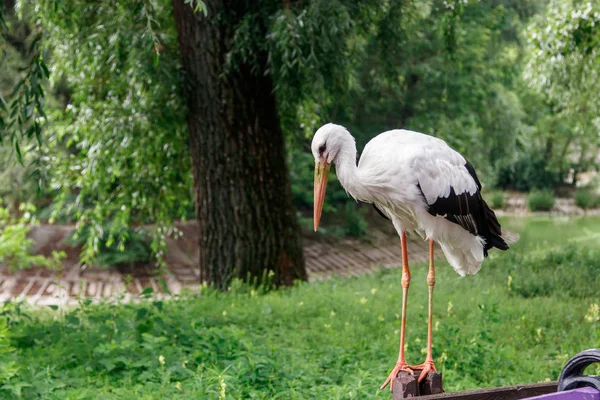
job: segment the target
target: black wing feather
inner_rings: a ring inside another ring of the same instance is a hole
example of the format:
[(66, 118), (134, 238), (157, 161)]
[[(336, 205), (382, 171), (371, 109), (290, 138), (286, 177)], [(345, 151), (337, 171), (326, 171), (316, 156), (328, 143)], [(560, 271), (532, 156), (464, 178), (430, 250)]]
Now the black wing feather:
[[(465, 192), (457, 194), (453, 187), (450, 188), (450, 193), (448, 197), (438, 197), (433, 204), (428, 204), (428, 212), (434, 216), (442, 216), (449, 221), (459, 225), (472, 234), (481, 237), (485, 240), (484, 253), (487, 257), (487, 251), (493, 247), (503, 250), (507, 250), (508, 246), (501, 236), (501, 227), (494, 212), (486, 203), (483, 199), (480, 192), (481, 188), (481, 184), (471, 164), (467, 162), (465, 167), (475, 182), (478, 190), (472, 194)], [(417, 185), (422, 194), (423, 193), (419, 184)], [(423, 194), (423, 198), (427, 201)]]
[(372, 204), (374, 208), (378, 213), (379, 215), (388, 220), (392, 220), (390, 218), (381, 211), (381, 208), (380, 210), (374, 202), (373, 204)]

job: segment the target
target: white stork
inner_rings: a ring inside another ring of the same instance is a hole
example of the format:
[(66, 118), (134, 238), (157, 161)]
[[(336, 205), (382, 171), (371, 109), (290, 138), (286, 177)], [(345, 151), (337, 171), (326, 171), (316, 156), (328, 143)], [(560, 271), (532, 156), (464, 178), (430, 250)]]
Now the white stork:
[[(323, 126), (315, 133), (311, 146), (315, 161), (314, 200), (314, 228), (316, 232), (320, 220), (327, 182), (327, 175), (332, 163), (336, 165), (337, 177), (347, 192), (357, 200), (373, 204), (379, 213), (391, 220), (401, 239), (402, 259), (402, 308), (399, 355), (397, 363), (381, 388), (391, 382), (390, 390), (399, 371), (421, 370), (419, 381), (435, 369), (432, 354), (432, 301), (435, 278), (433, 255), (434, 241), (439, 244), (447, 260), (460, 276), (477, 273), (490, 248), (508, 249), (508, 245), (501, 236), (501, 227), (493, 211), (487, 206), (480, 193), (481, 185), (471, 164), (460, 154), (451, 148), (441, 139), (408, 130), (391, 130), (378, 135), (367, 144), (356, 166), (357, 151), (354, 138), (344, 127), (330, 123)], [(406, 238), (407, 231), (416, 233), (429, 241), (430, 262), (427, 283), (429, 287), (428, 331), (427, 354), (424, 364), (409, 367), (404, 356), (407, 294), (410, 282)]]

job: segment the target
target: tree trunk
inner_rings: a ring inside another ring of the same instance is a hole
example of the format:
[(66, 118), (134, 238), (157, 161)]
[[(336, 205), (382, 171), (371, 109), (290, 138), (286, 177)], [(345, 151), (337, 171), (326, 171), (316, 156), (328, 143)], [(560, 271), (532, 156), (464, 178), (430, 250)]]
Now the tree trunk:
[[(174, 12), (178, 33), (184, 75), (183, 84), (189, 112), (188, 118), (196, 210), (199, 225), (200, 267), (200, 279), (225, 290), (233, 277), (260, 280), (269, 273), (276, 285), (288, 285), (298, 279), (306, 280), (299, 228), (292, 201), (291, 188), (286, 165), (284, 139), (280, 126), (271, 78), (264, 73), (267, 68), (267, 55), (264, 51), (257, 54), (257, 65), (238, 63), (228, 72), (225, 67), (227, 54), (232, 46), (234, 28), (249, 10), (253, 1), (215, 0), (203, 0), (209, 10), (206, 18), (201, 11), (194, 13), (193, 8), (182, 0), (173, 0)], [(266, 34), (264, 23), (259, 29)]]

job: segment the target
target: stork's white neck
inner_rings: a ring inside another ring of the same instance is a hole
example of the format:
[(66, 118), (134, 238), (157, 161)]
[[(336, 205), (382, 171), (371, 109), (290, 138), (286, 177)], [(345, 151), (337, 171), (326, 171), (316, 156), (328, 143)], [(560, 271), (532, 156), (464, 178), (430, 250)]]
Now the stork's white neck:
[(343, 140), (339, 151), (333, 161), (336, 169), (336, 174), (341, 184), (348, 193), (358, 200), (366, 200), (367, 197), (366, 188), (361, 180), (356, 161), (357, 159), (357, 151), (355, 142), (353, 137), (348, 134)]

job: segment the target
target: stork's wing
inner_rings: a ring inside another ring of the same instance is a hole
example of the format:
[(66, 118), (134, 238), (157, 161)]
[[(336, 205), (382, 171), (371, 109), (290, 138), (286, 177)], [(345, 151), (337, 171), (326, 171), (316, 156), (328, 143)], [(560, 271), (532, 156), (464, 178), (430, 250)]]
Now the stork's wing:
[(487, 205), (481, 196), (481, 185), (472, 165), (457, 152), (446, 146), (446, 148), (430, 149), (425, 149), (422, 155), (413, 159), (413, 166), (417, 179), (417, 185), (420, 190), (427, 205), (429, 214), (436, 216), (443, 216), (446, 220), (459, 225), (472, 234), (483, 238), (486, 242), (485, 249), (487, 255), (487, 250), (492, 247), (507, 249), (508, 247), (501, 237), (501, 227), (494, 213)]
[(463, 166), (452, 168), (455, 172), (444, 177), (443, 170), (450, 169), (446, 162), (437, 160), (436, 164), (443, 167), (433, 172), (430, 166), (427, 176), (421, 176), (417, 184), (428, 206), (428, 212), (435, 216), (439, 215), (454, 223), (458, 224), (474, 235), (479, 235), (478, 222), (482, 209), (482, 200), (480, 192), (480, 185), (476, 175), (472, 176), (467, 172), (474, 170), (468, 162)]
[[(481, 188), (481, 185), (472, 166), (467, 162), (463, 156), (442, 142), (440, 146), (422, 147), (420, 153), (412, 159), (411, 165), (425, 199), (429, 205), (433, 205), (438, 199), (453, 198), (460, 195), (467, 194), (472, 197), (477, 194)], [(462, 215), (459, 208), (459, 203), (451, 202), (444, 207), (450, 207), (453, 203), (456, 207), (456, 213)]]

